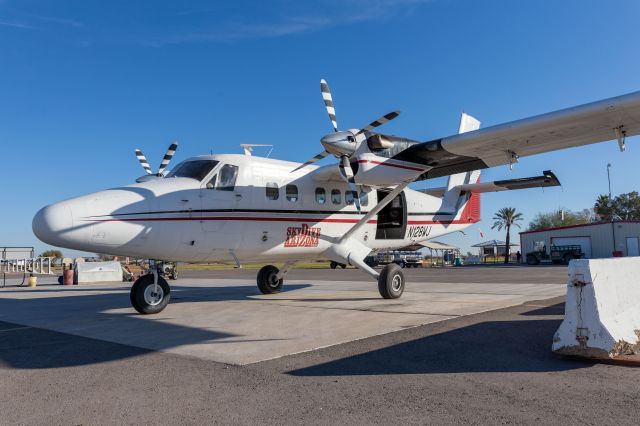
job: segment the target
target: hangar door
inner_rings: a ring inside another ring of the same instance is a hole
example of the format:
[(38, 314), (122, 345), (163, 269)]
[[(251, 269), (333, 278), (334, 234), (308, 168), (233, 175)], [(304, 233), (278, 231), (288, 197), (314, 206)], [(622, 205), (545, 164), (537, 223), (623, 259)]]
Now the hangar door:
[(627, 256), (640, 256), (640, 242), (638, 237), (627, 237), (626, 241), (627, 245)]
[(591, 241), (590, 237), (586, 236), (579, 237), (552, 237), (551, 239), (552, 245), (580, 245), (585, 258), (591, 258), (592, 254), (591, 245)]

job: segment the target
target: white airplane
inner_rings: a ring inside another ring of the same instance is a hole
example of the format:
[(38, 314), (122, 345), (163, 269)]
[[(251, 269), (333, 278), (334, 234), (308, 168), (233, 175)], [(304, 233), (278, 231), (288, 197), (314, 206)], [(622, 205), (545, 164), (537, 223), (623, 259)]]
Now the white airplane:
[[(301, 260), (321, 258), (357, 267), (377, 280), (381, 297), (388, 299), (400, 297), (405, 287), (405, 278), (399, 265), (389, 264), (378, 273), (363, 261), (371, 251), (404, 247), (463, 229), (480, 220), (480, 193), (487, 192), (559, 185), (558, 179), (549, 171), (538, 177), (479, 183), (480, 169), (516, 163), (520, 158), (540, 153), (616, 139), (623, 151), (625, 137), (640, 134), (640, 92), (482, 129), (473, 117), (463, 113), (458, 135), (423, 142), (371, 132), (375, 128), (399, 115), (393, 111), (361, 129), (338, 130), (334, 107), (328, 85), (322, 79), (321, 89), (334, 132), (320, 139), (325, 151), (303, 164), (239, 154), (207, 155), (190, 158), (164, 173), (178, 145), (171, 145), (157, 173), (153, 174), (142, 152), (135, 151), (147, 174), (132, 185), (98, 192), (56, 203), (41, 209), (33, 218), (33, 232), (45, 243), (66, 248), (162, 261), (205, 262), (219, 261), (284, 263), (284, 267), (264, 266), (257, 274), (257, 286), (264, 295), (282, 291), (284, 277), (292, 265)], [(170, 300), (170, 287), (154, 266), (149, 273), (139, 278), (131, 288), (131, 303), (138, 312), (148, 315), (162, 311)], [(446, 187), (418, 191), (408, 188), (409, 183), (449, 175)], [(339, 164), (318, 167), (311, 164), (329, 155), (339, 158)]]

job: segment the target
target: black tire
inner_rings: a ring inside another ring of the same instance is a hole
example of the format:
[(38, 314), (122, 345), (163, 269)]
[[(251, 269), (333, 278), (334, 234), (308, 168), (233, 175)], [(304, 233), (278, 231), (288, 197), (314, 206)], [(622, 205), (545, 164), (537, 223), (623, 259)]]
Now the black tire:
[(347, 265), (345, 264), (340, 264), (340, 266), (342, 269), (346, 269)]
[(378, 279), (378, 286), (380, 294), (384, 299), (395, 299), (400, 297), (404, 291), (405, 281), (404, 275), (400, 266), (394, 263), (392, 263), (385, 266), (382, 270)]
[(280, 269), (272, 265), (266, 265), (259, 270), (257, 277), (257, 285), (259, 289), (262, 294), (273, 294), (281, 292), (283, 287), (283, 279), (277, 280), (276, 276)]
[(330, 268), (332, 269), (336, 269), (338, 265), (337, 262), (331, 261), (330, 264)]
[(527, 255), (526, 259), (526, 263), (529, 265), (538, 265), (540, 262), (536, 256), (532, 255)]
[(170, 300), (170, 288), (166, 280), (162, 277), (158, 275), (158, 284), (160, 291), (158, 295), (153, 292), (154, 280), (153, 274), (147, 274), (138, 278), (133, 285), (130, 292), (130, 297), (131, 303), (135, 310), (141, 314), (155, 314), (161, 312), (168, 304)]

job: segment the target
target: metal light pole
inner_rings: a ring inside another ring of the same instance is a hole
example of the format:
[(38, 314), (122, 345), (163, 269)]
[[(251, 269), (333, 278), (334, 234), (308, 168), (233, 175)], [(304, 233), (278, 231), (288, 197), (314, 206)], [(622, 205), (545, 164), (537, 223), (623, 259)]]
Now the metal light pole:
[(609, 206), (611, 213), (611, 226), (612, 230), (613, 248), (613, 252), (617, 251), (616, 250), (616, 246), (615, 229), (614, 221), (613, 204), (612, 199), (611, 188), (610, 173), (611, 163), (608, 163), (607, 166), (608, 187), (609, 189)]

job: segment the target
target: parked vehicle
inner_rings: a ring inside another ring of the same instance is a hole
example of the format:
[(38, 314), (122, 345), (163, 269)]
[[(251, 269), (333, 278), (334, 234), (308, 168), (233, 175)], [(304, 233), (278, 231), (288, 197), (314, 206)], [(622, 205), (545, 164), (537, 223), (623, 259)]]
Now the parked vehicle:
[(548, 254), (546, 250), (546, 246), (544, 246), (539, 250), (533, 251), (526, 254), (526, 262), (530, 265), (537, 265), (541, 263), (568, 264), (570, 260), (583, 258), (584, 254), (581, 249), (581, 245), (552, 245)]
[(373, 256), (368, 256), (367, 260), (365, 260), (369, 266), (388, 265), (386, 264), (395, 263), (403, 268), (418, 267), (422, 267), (422, 259), (423, 257), (421, 253), (417, 251), (390, 251), (388, 252), (380, 252)]

